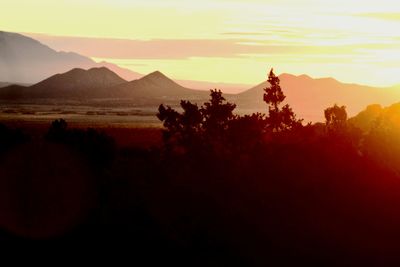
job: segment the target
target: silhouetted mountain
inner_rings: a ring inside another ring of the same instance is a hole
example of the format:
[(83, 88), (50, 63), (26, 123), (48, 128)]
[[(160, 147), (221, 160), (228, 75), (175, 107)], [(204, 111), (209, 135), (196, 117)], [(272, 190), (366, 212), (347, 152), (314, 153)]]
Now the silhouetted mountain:
[(114, 72), (119, 76), (124, 79), (128, 81), (134, 80), (143, 77), (143, 75), (139, 73), (132, 71), (128, 69), (119, 67), (120, 66), (107, 62), (103, 61), (96, 64), (97, 67), (105, 67)]
[[(10, 86), (0, 89), (0, 98), (27, 101), (31, 98), (51, 98), (61, 101), (73, 98), (79, 100), (113, 101), (114, 104), (124, 102), (134, 105), (151, 105), (155, 107), (162, 103), (176, 106), (182, 98), (200, 104), (208, 99), (209, 91), (189, 89), (180, 85), (160, 72), (156, 71), (141, 78), (128, 82), (121, 78), (109, 69), (103, 67), (86, 70), (76, 68), (63, 74), (58, 74), (30, 87), (18, 86)], [(295, 76), (290, 74), (281, 74), (280, 78), (283, 91), (287, 97), (285, 101), (290, 104), (296, 114), (307, 121), (324, 121), (324, 109), (336, 103), (347, 107), (347, 111), (350, 117), (355, 115), (366, 106), (372, 103), (387, 105), (400, 100), (400, 91), (398, 87), (384, 88), (377, 88), (353, 84), (342, 83), (332, 78), (326, 78), (314, 79), (306, 75)], [(267, 112), (266, 105), (263, 100), (264, 89), (268, 86), (268, 82), (264, 82), (242, 93), (234, 95), (224, 94), (228, 101), (236, 103), (238, 113)]]
[(16, 101), (24, 99), (29, 98), (31, 97), (29, 93), (29, 87), (24, 86), (20, 85), (19, 85), (14, 84), (10, 85), (0, 88), (0, 99), (5, 100), (12, 100)]
[(71, 99), (80, 100), (105, 99), (118, 99), (131, 102), (133, 104), (149, 104), (156, 105), (170, 101), (178, 103), (182, 99), (207, 99), (209, 91), (192, 90), (181, 86), (170, 79), (158, 71), (152, 73), (140, 79), (129, 82), (126, 81), (107, 68), (102, 67), (85, 70), (76, 68), (62, 74), (57, 74), (36, 84), (29, 87), (14, 85), (8, 86), (0, 89), (0, 98), (10, 100), (49, 99), (56, 99), (60, 101)]
[(138, 98), (145, 98), (154, 101), (170, 100), (189, 99), (202, 99), (207, 98), (209, 93), (208, 91), (194, 90), (186, 88), (178, 84), (160, 72), (156, 71), (151, 73), (140, 79), (136, 80), (116, 86), (111, 90), (115, 95), (113, 96), (120, 97), (125, 97), (137, 99)]
[(5, 87), (10, 85), (10, 83), (6, 82), (0, 82), (0, 88)]
[(41, 82), (30, 87), (30, 94), (31, 94), (37, 97), (46, 98), (69, 97), (81, 97), (83, 98), (100, 97), (105, 94), (104, 89), (121, 84), (126, 83), (126, 81), (110, 70), (104, 67), (99, 68), (94, 68), (87, 70), (76, 68), (69, 71), (63, 74), (57, 74)]
[(183, 86), (187, 88), (191, 88), (197, 90), (204, 90), (208, 91), (211, 89), (218, 89), (222, 91), (223, 93), (236, 94), (244, 91), (248, 89), (250, 86), (246, 84), (227, 83), (221, 82), (210, 82), (204, 81), (182, 80), (178, 80), (174, 79), (174, 81)]
[[(393, 88), (377, 88), (353, 84), (342, 83), (332, 78), (326, 78), (314, 79), (306, 75), (295, 76), (290, 74), (283, 74), (279, 76), (284, 93), (287, 97), (285, 101), (290, 104), (298, 115), (306, 120), (319, 121), (323, 120), (323, 113), (324, 109), (336, 103), (341, 105), (345, 105), (350, 116), (354, 116), (358, 112), (371, 103), (378, 103), (384, 105), (388, 105), (393, 102), (400, 99), (400, 91)], [(259, 110), (265, 110), (266, 105), (263, 101), (263, 89), (268, 86), (268, 82), (264, 82), (242, 93), (238, 94), (235, 98), (239, 108)]]
[(87, 57), (71, 52), (58, 52), (48, 47), (33, 39), (20, 34), (0, 31), (0, 80), (5, 82), (14, 83), (26, 83), (31, 84), (36, 83), (52, 75), (65, 72), (73, 68), (81, 68), (86, 69), (104, 66), (116, 72), (125, 78), (131, 80), (142, 76), (142, 75), (106, 62), (97, 63)]
[(382, 107), (381, 105), (377, 104), (373, 104), (368, 106), (362, 111), (355, 116), (349, 119), (349, 122), (359, 128), (366, 132), (373, 128), (378, 126), (382, 126), (387, 129), (395, 130), (400, 131), (400, 103), (396, 103), (386, 107)]

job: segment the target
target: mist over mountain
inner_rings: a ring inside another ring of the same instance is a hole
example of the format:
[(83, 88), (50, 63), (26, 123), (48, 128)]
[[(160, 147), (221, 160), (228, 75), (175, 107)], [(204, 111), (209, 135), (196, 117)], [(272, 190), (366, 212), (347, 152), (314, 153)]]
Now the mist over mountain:
[(76, 68), (69, 71), (63, 74), (57, 74), (41, 82), (30, 87), (31, 93), (32, 94), (39, 97), (53, 98), (62, 97), (83, 97), (83, 98), (100, 96), (104, 89), (127, 82), (112, 71), (104, 67), (99, 68), (94, 68), (87, 70)]
[(154, 72), (149, 74), (140, 79), (135, 80), (130, 82), (119, 85), (112, 88), (112, 91), (120, 96), (138, 99), (138, 98), (151, 100), (151, 102), (158, 101), (158, 103), (169, 100), (176, 101), (179, 99), (188, 99), (192, 100), (201, 99), (207, 99), (209, 92), (202, 90), (195, 90), (183, 87), (159, 71)]
[[(178, 105), (181, 100), (189, 100), (200, 105), (209, 98), (209, 91), (190, 89), (182, 86), (158, 71), (149, 74), (141, 78), (128, 82), (109, 69), (102, 67), (86, 70), (75, 68), (62, 74), (57, 74), (29, 87), (17, 85), (13, 85), (0, 88), (0, 99), (17, 101), (21, 100), (28, 101), (32, 99), (54, 99), (60, 102), (70, 99), (78, 101), (86, 101), (90, 100), (103, 101), (112, 99), (116, 103), (128, 103), (134, 106), (152, 106), (155, 111), (160, 103)], [(324, 109), (335, 104), (346, 105), (349, 116), (353, 116), (372, 103), (383, 105), (389, 105), (400, 100), (400, 92), (395, 88), (377, 88), (353, 84), (345, 84), (331, 78), (314, 79), (306, 75), (295, 76), (290, 74), (283, 74), (279, 76), (284, 93), (287, 97), (285, 102), (290, 104), (299, 118), (315, 122), (324, 120)], [(223, 94), (228, 101), (237, 104), (237, 112), (242, 113), (262, 112), (267, 113), (266, 105), (263, 100), (264, 88), (268, 87), (268, 82), (264, 82), (239, 94)]]
[[(118, 99), (118, 101), (127, 101), (132, 105), (151, 105), (155, 108), (161, 103), (177, 105), (181, 99), (191, 100), (200, 104), (207, 100), (209, 91), (203, 89), (228, 89), (228, 91), (244, 91), (235, 95), (224, 94), (227, 100), (237, 104), (238, 113), (267, 112), (263, 97), (263, 89), (268, 86), (268, 82), (263, 82), (256, 86), (245, 91), (241, 89), (245, 85), (222, 84), (220, 88), (218, 83), (214, 83), (191, 81), (175, 81), (158, 71), (152, 73), (145, 76), (106, 62), (96, 63), (91, 59), (75, 53), (58, 52), (33, 39), (16, 33), (0, 32), (0, 98), (17, 101), (23, 99), (27, 101), (31, 98), (51, 98), (60, 101), (72, 98), (79, 100), (102, 99)], [(297, 76), (289, 74), (283, 74), (279, 76), (284, 93), (287, 97), (285, 101), (290, 104), (296, 114), (307, 121), (324, 121), (323, 110), (334, 104), (345, 105), (349, 116), (353, 116), (370, 104), (374, 103), (386, 106), (400, 100), (400, 88), (395, 86), (388, 88), (378, 88), (354, 84), (342, 83), (332, 78), (324, 78), (314, 79), (306, 75)], [(35, 84), (27, 87), (26, 84)]]
[(71, 52), (56, 51), (45, 45), (33, 39), (20, 34), (8, 32), (0, 31), (0, 82), (34, 84), (55, 74), (65, 72), (75, 68), (89, 69), (89, 68), (105, 66), (126, 79), (131, 80), (141, 77), (142, 75), (106, 62), (97, 63), (90, 58)]
[(62, 74), (57, 74), (29, 87), (12, 85), (0, 88), (0, 99), (11, 100), (16, 101), (21, 100), (26, 101), (30, 99), (55, 99), (59, 102), (65, 100), (71, 99), (84, 101), (96, 99), (100, 100), (113, 99), (123, 101), (129, 101), (134, 105), (156, 105), (167, 102), (178, 103), (180, 99), (203, 100), (207, 99), (208, 95), (207, 91), (188, 89), (178, 84), (158, 71), (152, 73), (142, 78), (128, 82), (120, 77), (115, 73), (104, 67), (87, 70), (76, 68)]
[[(320, 121), (324, 120), (323, 110), (334, 104), (345, 105), (350, 116), (354, 116), (368, 105), (375, 103), (383, 105), (388, 105), (400, 100), (400, 91), (394, 87), (390, 88), (379, 88), (354, 84), (342, 83), (332, 78), (324, 78), (314, 79), (306, 75), (297, 76), (289, 74), (281, 74), (279, 77), (281, 82), (281, 86), (284, 92), (287, 97), (285, 102), (290, 104), (295, 112), (301, 118), (313, 121)], [(268, 82), (264, 82), (234, 97), (239, 108), (259, 110), (266, 107), (263, 101), (263, 89), (269, 85)]]

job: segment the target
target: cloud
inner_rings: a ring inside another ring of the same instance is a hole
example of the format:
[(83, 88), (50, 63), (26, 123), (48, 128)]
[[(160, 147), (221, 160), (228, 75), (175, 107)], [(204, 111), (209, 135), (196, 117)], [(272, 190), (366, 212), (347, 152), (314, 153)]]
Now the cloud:
[(357, 16), (365, 17), (370, 18), (382, 20), (391, 21), (396, 21), (400, 22), (400, 12), (396, 13), (392, 13), (382, 12), (381, 13), (377, 12), (375, 13), (365, 13), (357, 14)]
[[(146, 40), (136, 40), (104, 38), (74, 37), (65, 37), (36, 34), (26, 34), (55, 49), (62, 51), (73, 51), (87, 56), (99, 58), (128, 59), (169, 59), (182, 60), (195, 57), (235, 58), (256, 56), (261, 54), (266, 55), (319, 55), (351, 54), (362, 53), (356, 44), (337, 45), (321, 44), (312, 45), (300, 43), (271, 40), (256, 40), (251, 38), (231, 39), (176, 39), (166, 40), (162, 39)], [(390, 47), (392, 44), (364, 44), (362, 48), (369, 48)]]

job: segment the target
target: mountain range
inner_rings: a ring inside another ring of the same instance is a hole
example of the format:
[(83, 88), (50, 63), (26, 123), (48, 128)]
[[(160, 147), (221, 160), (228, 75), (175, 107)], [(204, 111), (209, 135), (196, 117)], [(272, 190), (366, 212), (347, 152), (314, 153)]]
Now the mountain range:
[[(400, 87), (380, 88), (354, 84), (342, 83), (332, 78), (324, 78), (314, 79), (306, 75), (297, 76), (289, 74), (281, 74), (279, 77), (281, 81), (281, 85), (287, 98), (285, 102), (290, 104), (295, 112), (307, 120), (316, 121), (323, 119), (323, 111), (329, 106), (336, 104), (346, 106), (348, 114), (352, 116), (356, 114), (367, 106), (374, 103), (386, 106), (396, 102), (400, 101)], [(268, 82), (264, 82), (236, 96), (239, 107), (246, 109), (258, 109), (265, 106), (263, 99), (263, 89), (269, 85)]]
[[(30, 37), (16, 33), (0, 31), (0, 87), (4, 87), (4, 82), (13, 84), (17, 83), (30, 84), (34, 84), (43, 80), (57, 73), (63, 73), (75, 68), (88, 69), (98, 67), (106, 67), (114, 72), (124, 79), (131, 81), (143, 77), (144, 75), (105, 61), (97, 63), (90, 58), (73, 52), (69, 52), (57, 51), (49, 47)], [(220, 88), (226, 91), (236, 92), (245, 90), (248, 85), (240, 84), (220, 83), (199, 81), (183, 80), (176, 81), (186, 87), (202, 90), (210, 88)]]
[(56, 51), (45, 45), (29, 37), (16, 33), (0, 31), (0, 82), (16, 83), (33, 84), (41, 81), (56, 73), (63, 73), (74, 68), (81, 68), (85, 69), (104, 66), (115, 72), (120, 76), (130, 80), (142, 77), (141, 74), (125, 69), (113, 64), (105, 62), (97, 63), (91, 59), (73, 52)]
[(208, 96), (208, 91), (188, 89), (178, 84), (158, 71), (149, 74), (141, 78), (128, 82), (110, 70), (105, 67), (86, 69), (75, 68), (62, 74), (56, 74), (40, 82), (30, 86), (14, 85), (10, 85), (0, 88), (0, 99), (8, 101), (36, 101), (39, 99), (51, 99), (60, 101), (67, 100), (83, 101), (98, 100), (128, 101), (134, 105), (156, 105), (167, 102), (172, 104), (176, 103), (182, 98), (193, 100), (206, 100)]
[[(158, 71), (143, 76), (109, 63), (95, 63), (90, 59), (80, 55), (72, 53), (58, 52), (30, 38), (17, 34), (0, 32), (0, 80), (7, 83), (0, 83), (0, 100), (9, 101), (44, 99), (56, 99), (60, 101), (71, 99), (81, 101), (98, 100), (103, 101), (110, 100), (124, 102), (128, 102), (133, 106), (149, 105), (155, 108), (161, 103), (177, 105), (182, 98), (195, 101), (200, 104), (208, 99), (209, 92), (204, 90), (194, 90), (181, 85)], [(385, 106), (400, 101), (400, 88), (378, 88), (354, 84), (342, 83), (332, 78), (326, 78), (314, 79), (306, 75), (297, 76), (289, 74), (280, 74), (280, 78), (282, 87), (287, 98), (285, 102), (291, 105), (296, 114), (307, 121), (322, 121), (324, 109), (334, 104), (345, 105), (349, 115), (353, 116), (370, 104), (375, 103)], [(269, 84), (265, 81), (241, 93), (235, 94), (225, 94), (226, 99), (237, 104), (239, 113), (267, 112), (266, 106), (263, 100), (263, 90)], [(10, 85), (9, 81), (16, 81), (23, 82), (32, 81), (31, 77), (38, 79), (48, 73), (52, 73), (45, 78), (31, 86), (17, 85)], [(194, 85), (195, 81), (186, 81), (185, 85)]]

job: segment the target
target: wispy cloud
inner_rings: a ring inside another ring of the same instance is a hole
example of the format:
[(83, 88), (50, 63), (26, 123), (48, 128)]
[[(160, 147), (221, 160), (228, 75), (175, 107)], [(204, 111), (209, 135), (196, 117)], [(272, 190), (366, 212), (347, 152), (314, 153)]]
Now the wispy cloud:
[(376, 19), (390, 21), (396, 21), (400, 23), (400, 12), (395, 13), (385, 12), (380, 12), (382, 13), (377, 12), (375, 13), (366, 13), (356, 14), (359, 16), (363, 17)]
[[(364, 42), (362, 49), (381, 49), (396, 48), (399, 44), (390, 42), (382, 43), (368, 43), (364, 40), (356, 40), (352, 39), (353, 43), (350, 42), (339, 45), (332, 42), (328, 42), (314, 45), (293, 42), (246, 39), (203, 39), (141, 40), (115, 39), (110, 38), (64, 37), (33, 34), (28, 34), (32, 37), (58, 50), (77, 52), (87, 56), (99, 58), (130, 59), (186, 59), (196, 57), (207, 57), (228, 58), (249, 57), (257, 55), (298, 55), (300, 58), (305, 55), (312, 55), (317, 56), (330, 55), (363, 54), (364, 52), (356, 42)], [(316, 38), (310, 35), (309, 38)]]

